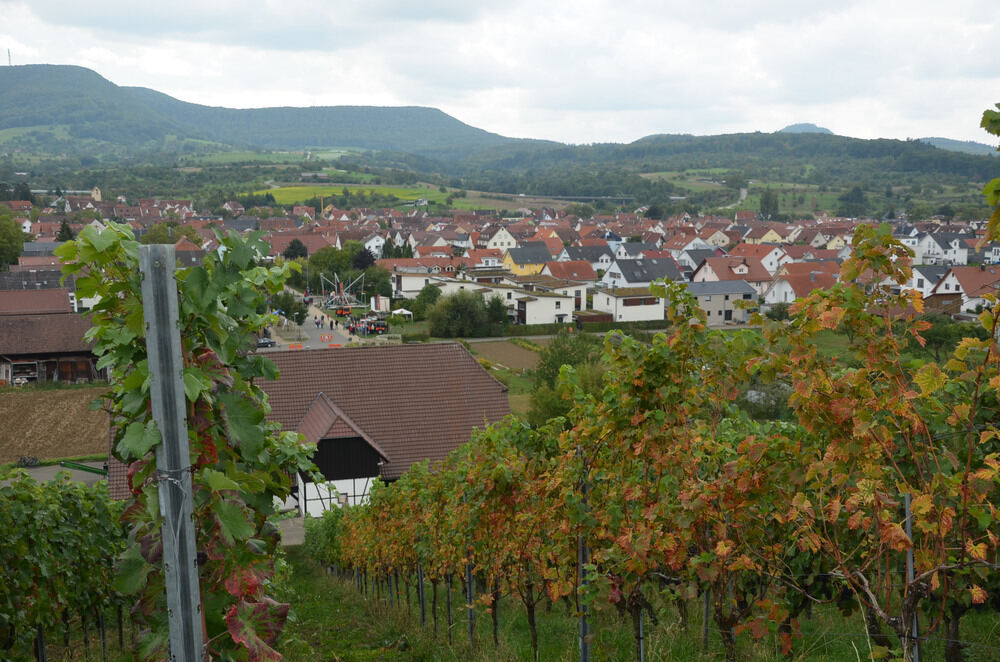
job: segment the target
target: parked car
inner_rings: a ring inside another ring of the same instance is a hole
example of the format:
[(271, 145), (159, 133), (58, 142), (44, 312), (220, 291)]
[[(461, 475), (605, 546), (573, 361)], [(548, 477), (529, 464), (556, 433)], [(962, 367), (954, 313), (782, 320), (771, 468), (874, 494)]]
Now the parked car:
[(257, 339), (257, 348), (263, 348), (272, 347), (276, 346), (276, 341), (271, 338), (267, 337), (262, 337)]

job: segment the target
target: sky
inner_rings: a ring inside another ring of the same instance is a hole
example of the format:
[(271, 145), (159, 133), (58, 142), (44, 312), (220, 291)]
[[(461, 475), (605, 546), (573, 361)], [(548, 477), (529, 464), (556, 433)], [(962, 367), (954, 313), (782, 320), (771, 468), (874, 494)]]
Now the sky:
[(470, 125), (510, 137), (546, 139), (575, 144), (633, 141), (657, 133), (708, 135), (752, 131), (772, 132), (792, 123), (809, 122), (850, 137), (903, 139), (935, 136), (997, 144), (979, 125), (982, 112), (1000, 101), (1000, 18), (996, 0), (573, 0), (178, 0), (150, 3), (133, 0), (0, 0), (0, 66), (28, 64), (71, 64), (90, 68), (117, 85), (148, 87), (188, 102), (235, 108), (342, 105), (433, 106)]

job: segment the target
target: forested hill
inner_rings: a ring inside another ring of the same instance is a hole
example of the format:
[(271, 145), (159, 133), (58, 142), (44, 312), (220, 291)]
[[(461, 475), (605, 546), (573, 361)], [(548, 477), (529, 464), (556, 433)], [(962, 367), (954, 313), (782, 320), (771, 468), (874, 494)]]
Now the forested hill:
[(665, 134), (648, 136), (629, 144), (566, 145), (555, 142), (509, 138), (467, 125), (435, 108), (341, 106), (301, 108), (286, 107), (238, 110), (187, 103), (147, 88), (117, 86), (87, 68), (57, 65), (0, 66), (0, 153), (57, 157), (66, 168), (76, 164), (86, 166), (128, 157), (132, 163), (159, 159), (176, 163), (176, 155), (244, 149), (300, 150), (310, 148), (355, 148), (371, 151), (357, 158), (368, 164), (465, 179), (465, 187), (522, 192), (543, 184), (549, 193), (580, 188), (554, 182), (571, 174), (573, 179), (590, 178), (587, 187), (596, 191), (624, 189), (620, 178), (664, 171), (719, 168), (739, 171), (750, 177), (821, 183), (844, 180), (879, 181), (891, 173), (919, 173), (931, 178), (946, 175), (980, 182), (997, 176), (1000, 158), (942, 150), (918, 140), (863, 140), (823, 133), (751, 133), (705, 136)]
[(186, 103), (147, 88), (119, 87), (87, 68), (57, 65), (30, 65), (0, 68), (0, 143), (12, 143), (15, 148), (43, 150), (47, 145), (74, 153), (72, 140), (106, 144), (109, 153), (167, 151), (197, 147), (193, 141), (205, 141), (223, 146), (289, 149), (324, 146), (399, 151), (435, 158), (459, 158), (480, 149), (521, 142), (470, 126), (436, 109), (416, 107), (381, 107), (347, 106), (300, 108), (231, 109)]

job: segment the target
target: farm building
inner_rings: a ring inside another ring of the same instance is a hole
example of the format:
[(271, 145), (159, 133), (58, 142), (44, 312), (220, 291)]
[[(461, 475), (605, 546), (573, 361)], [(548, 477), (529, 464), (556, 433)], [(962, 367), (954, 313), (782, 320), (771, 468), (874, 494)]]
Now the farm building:
[(280, 377), (276, 381), (259, 383), (270, 399), (270, 420), (303, 434), (308, 442), (318, 444), (314, 461), (329, 482), (319, 486), (299, 478), (299, 510), (315, 514), (332, 506), (334, 492), (346, 503), (357, 504), (365, 498), (371, 479), (396, 480), (414, 463), (426, 460), (439, 461), (470, 439), (473, 430), (500, 420), (510, 413), (506, 387), (488, 374), (460, 343), (437, 343), (416, 345), (370, 346), (350, 349), (273, 352), (267, 355), (279, 368)]

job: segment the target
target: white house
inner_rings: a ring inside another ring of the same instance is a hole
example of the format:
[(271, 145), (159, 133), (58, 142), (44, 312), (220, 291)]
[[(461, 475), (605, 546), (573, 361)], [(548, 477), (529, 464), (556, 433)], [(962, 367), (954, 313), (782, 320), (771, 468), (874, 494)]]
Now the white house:
[(373, 233), (364, 239), (364, 247), (377, 259), (381, 258), (386, 241), (385, 237), (377, 233)]
[(960, 235), (921, 233), (914, 238), (904, 240), (904, 244), (909, 246), (914, 252), (913, 264), (937, 264), (962, 266), (968, 264), (968, 249)]
[(489, 235), (485, 240), (483, 236), (480, 237), (480, 248), (497, 249), (502, 253), (517, 246), (517, 241), (513, 235), (504, 227), (499, 227), (490, 236), (489, 230), (485, 231), (482, 235)]
[(931, 296), (942, 295), (961, 295), (960, 312), (976, 312), (979, 307), (986, 307), (991, 304), (984, 298), (987, 293), (1000, 297), (1000, 266), (984, 266), (979, 267), (971, 266), (957, 266), (950, 268), (948, 272), (934, 288)]
[(627, 322), (665, 319), (665, 299), (652, 295), (648, 286), (631, 288), (597, 288), (593, 297), (593, 310), (611, 314), (613, 320), (617, 322)]

